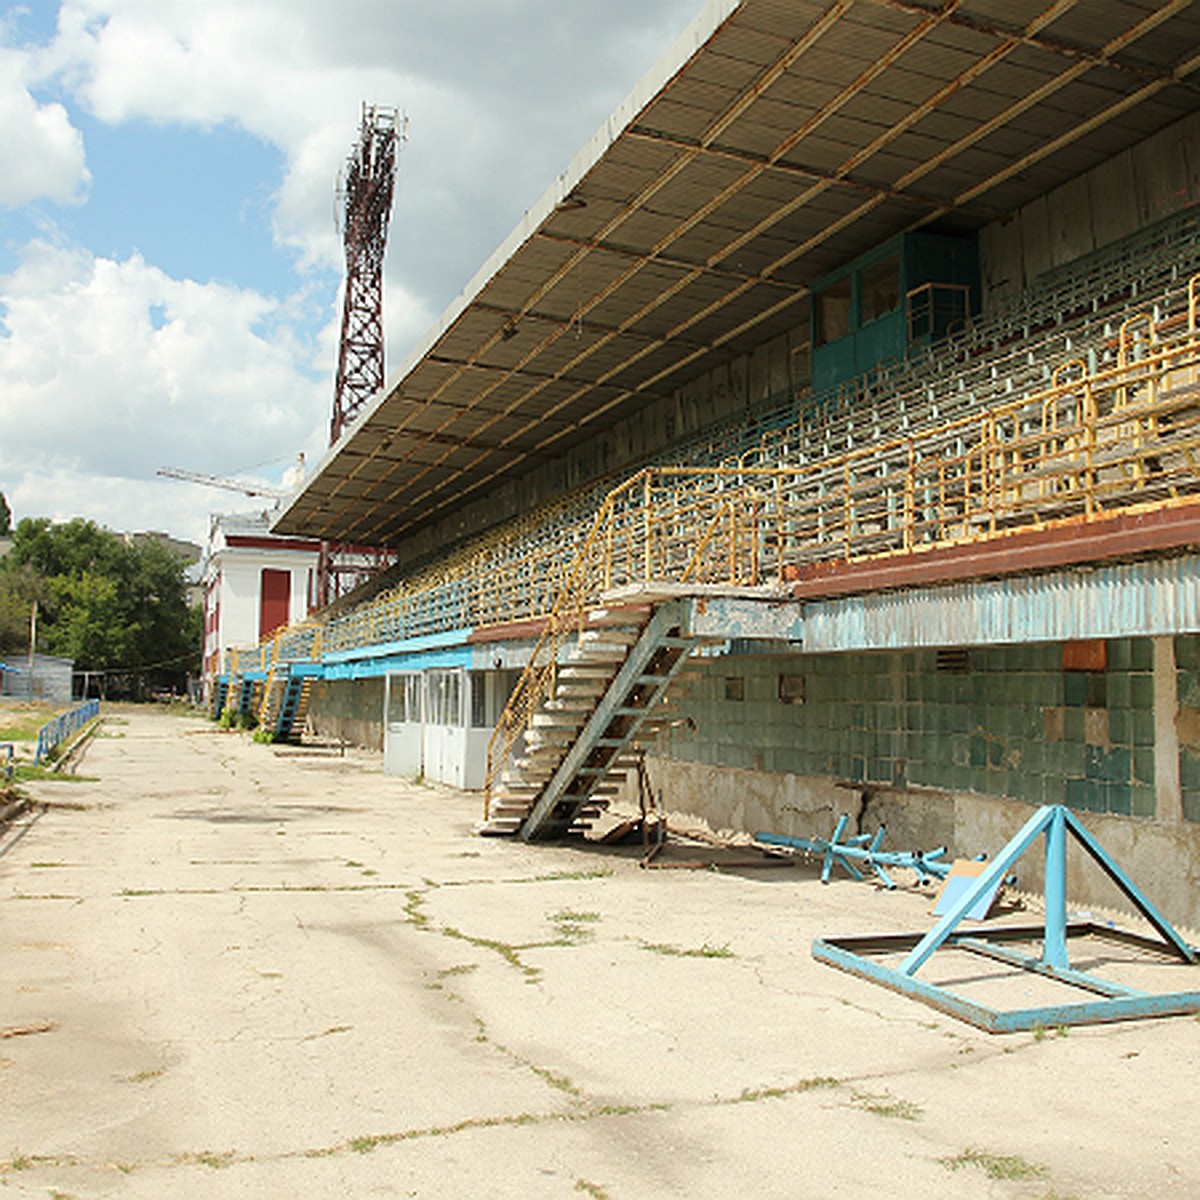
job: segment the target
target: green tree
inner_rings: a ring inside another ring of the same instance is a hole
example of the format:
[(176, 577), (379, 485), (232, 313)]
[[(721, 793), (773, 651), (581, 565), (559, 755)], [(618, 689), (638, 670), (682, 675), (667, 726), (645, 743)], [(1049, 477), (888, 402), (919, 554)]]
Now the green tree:
[(198, 670), (203, 616), (187, 604), (184, 560), (154, 537), (123, 539), (81, 518), (62, 524), (26, 517), (14, 530), (12, 550), (0, 567), (0, 641), (6, 649), (26, 645), (30, 604), (39, 600), (39, 649), (74, 659), (77, 669), (121, 674), (117, 688), (136, 694), (155, 688), (182, 687), (189, 670)]
[(11, 531), (11, 524), (12, 516), (10, 507), (3, 493), (0, 493), (0, 536), (7, 536)]

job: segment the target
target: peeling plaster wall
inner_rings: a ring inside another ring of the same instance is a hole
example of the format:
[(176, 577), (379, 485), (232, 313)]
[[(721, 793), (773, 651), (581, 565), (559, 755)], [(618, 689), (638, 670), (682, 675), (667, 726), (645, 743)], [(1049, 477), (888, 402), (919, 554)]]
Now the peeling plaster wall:
[[(850, 816), (850, 832), (872, 832), (886, 824), (888, 850), (928, 850), (944, 844), (955, 857), (998, 852), (1040, 803), (1064, 803), (1076, 811), (1132, 879), (1173, 922), (1200, 929), (1200, 635), (1167, 638), (970, 648), (967, 658), (941, 659), (933, 651), (830, 655), (738, 655), (701, 660), (701, 678), (677, 706), (697, 727), (678, 726), (660, 740), (648, 760), (653, 788), (662, 792), (666, 810), (723, 832), (769, 831), (805, 837), (829, 836), (840, 814)], [(1083, 854), (1071, 850), (1068, 882), (1070, 903), (1128, 909), (1118, 891)], [(1041, 843), (1022, 858), (1018, 877), (1023, 890), (1042, 890)], [(628, 782), (623, 799), (637, 802)]]
[(358, 680), (322, 681), (315, 684), (310, 699), (306, 723), (309, 730), (318, 737), (345, 740), (351, 744), (379, 751), (383, 750), (383, 712), (385, 679), (381, 678)]
[[(880, 824), (886, 824), (885, 850), (925, 850), (946, 844), (951, 857), (998, 852), (1029, 817), (1032, 807), (1019, 801), (970, 793), (922, 793), (884, 789), (874, 792), (863, 809), (862, 792), (840, 786), (834, 780), (680, 762), (649, 756), (647, 762), (654, 790), (662, 789), (671, 824), (678, 826), (698, 821), (724, 834), (766, 830), (801, 837), (829, 837), (840, 814), (850, 816), (846, 837), (859, 832), (874, 833)], [(1088, 829), (1155, 906), (1172, 922), (1190, 931), (1200, 930), (1200, 827), (1087, 813), (1079, 815)], [(1072, 839), (1068, 843), (1068, 903), (1074, 908), (1098, 907), (1124, 913), (1131, 911), (1123, 897)], [(1039, 840), (1017, 864), (1018, 888), (1037, 894), (1044, 890), (1043, 843)], [(627, 783), (624, 801), (636, 804), (636, 796)]]

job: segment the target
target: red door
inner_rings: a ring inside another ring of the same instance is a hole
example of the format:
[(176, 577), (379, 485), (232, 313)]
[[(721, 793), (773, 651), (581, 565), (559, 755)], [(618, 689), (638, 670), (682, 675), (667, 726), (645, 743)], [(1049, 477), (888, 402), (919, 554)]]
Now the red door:
[(264, 568), (261, 575), (260, 626), (259, 632), (260, 640), (264, 639), (278, 628), (287, 624), (289, 619), (291, 571)]

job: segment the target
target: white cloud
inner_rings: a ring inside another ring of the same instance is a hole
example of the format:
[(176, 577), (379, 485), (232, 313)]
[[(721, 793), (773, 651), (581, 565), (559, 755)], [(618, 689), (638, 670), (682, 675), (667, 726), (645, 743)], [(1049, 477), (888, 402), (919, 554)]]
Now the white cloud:
[(15, 207), (45, 199), (63, 203), (81, 202), (89, 180), (82, 137), (71, 124), (65, 108), (59, 103), (39, 103), (29, 91), (30, 61), (28, 54), (0, 47), (0, 204)]
[[(118, 528), (154, 527), (202, 537), (207, 511), (248, 507), (244, 498), (153, 478), (161, 464), (232, 475), (275, 460), (274, 480), (299, 449), (315, 462), (326, 446), (341, 308), (326, 310), (330, 269), (342, 273), (342, 255), (334, 218), (334, 180), (355, 140), (362, 102), (401, 107), (411, 117), (411, 139), (402, 154), (389, 243), (385, 310), (390, 378), (418, 339), (650, 64), (695, 15), (697, 0), (94, 0), (60, 0), (56, 33), (44, 46), (0, 50), (0, 204), (86, 200), (89, 175), (71, 111), (135, 131), (139, 122), (204, 129), (230, 123), (280, 150), (283, 164), (272, 202), (273, 236), (297, 268), (295, 294), (280, 302), (239, 286), (174, 279), (150, 262), (67, 245), (58, 232), (26, 248), (18, 267), (0, 285), (0, 484), (18, 515), (86, 515)], [(129, 195), (131, 215), (153, 195), (154, 161), (94, 185)]]
[[(137, 256), (118, 262), (41, 242), (31, 245), (17, 271), (0, 281), (0, 428), (0, 480), (30, 476), (9, 494), (19, 514), (71, 511), (97, 517), (96, 505), (115, 481), (136, 484), (129, 497), (142, 494), (160, 465), (220, 474), (236, 473), (256, 464), (280, 460), (277, 475), (297, 451), (320, 445), (328, 407), (326, 385), (300, 369), (311, 350), (291, 328), (287, 306), (232, 286), (172, 279)], [(230, 505), (201, 495), (191, 506), (197, 512)], [(169, 506), (166, 490), (183, 486), (162, 481), (153, 484)], [(31, 507), (37, 498), (48, 507)]]
[(412, 117), (412, 140), (402, 159), (393, 242), (412, 290), (433, 298), (439, 310), (460, 288), (644, 71), (694, 16), (698, 0), (398, 0), (204, 0), (64, 0), (53, 55), (81, 101), (101, 120), (116, 123), (136, 118), (210, 126), (229, 120), (284, 150), (286, 169), (277, 194), (276, 237), (299, 254), (302, 265), (341, 266), (332, 214), (334, 178), (354, 142), (362, 102), (401, 107)]

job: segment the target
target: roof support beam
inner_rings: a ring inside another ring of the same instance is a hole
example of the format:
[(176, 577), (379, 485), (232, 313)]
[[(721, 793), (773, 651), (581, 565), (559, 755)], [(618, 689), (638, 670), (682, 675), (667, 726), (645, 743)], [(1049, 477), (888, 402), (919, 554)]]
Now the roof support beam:
[[(979, 33), (1006, 39), (1015, 38), (1022, 44), (1085, 63), (1089, 66), (1103, 66), (1144, 80), (1153, 79), (1176, 82), (1174, 72), (1165, 72), (1148, 64), (1127, 59), (1117, 59), (1113, 56), (1147, 30), (1163, 22), (1189, 6), (1192, 0), (1171, 0), (1123, 36), (1096, 50), (1066, 41), (1045, 36), (1042, 31), (1050, 22), (1046, 22), (1036, 29), (1022, 29), (994, 21), (987, 21), (962, 13), (956, 13), (947, 17), (950, 24)], [(870, 0), (877, 5), (912, 14), (930, 14), (940, 11), (938, 6), (917, 0)]]

